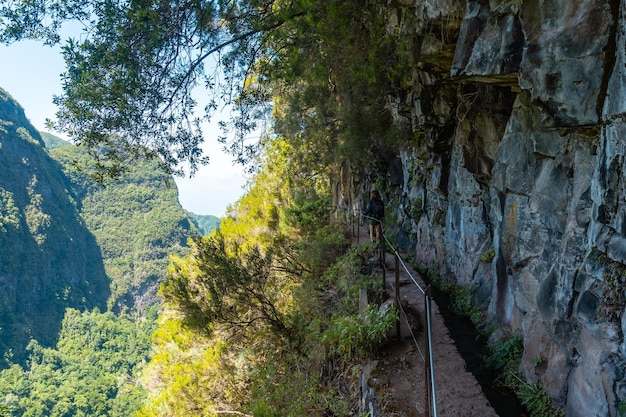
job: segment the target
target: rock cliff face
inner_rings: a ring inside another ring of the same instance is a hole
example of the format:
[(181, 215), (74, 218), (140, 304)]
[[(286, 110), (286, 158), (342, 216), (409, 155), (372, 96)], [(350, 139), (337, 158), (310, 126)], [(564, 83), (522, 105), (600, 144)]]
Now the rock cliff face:
[[(411, 43), (413, 73), (407, 75), (407, 89), (389, 102), (397, 124), (409, 125), (419, 140), (388, 163), (389, 171), (381, 174), (389, 207), (388, 225), (401, 245), (414, 250), (418, 260), (437, 269), (445, 276), (475, 290), (475, 301), (486, 310), (489, 319), (524, 335), (525, 351), (521, 370), (529, 382), (541, 381), (556, 403), (564, 407), (568, 416), (616, 416), (626, 400), (626, 321), (625, 307), (626, 267), (626, 1), (544, 0), (489, 0), (464, 2), (452, 0), (389, 2), (389, 30), (404, 33)], [(337, 188), (359, 200), (361, 192), (373, 186), (364, 179), (341, 180)]]

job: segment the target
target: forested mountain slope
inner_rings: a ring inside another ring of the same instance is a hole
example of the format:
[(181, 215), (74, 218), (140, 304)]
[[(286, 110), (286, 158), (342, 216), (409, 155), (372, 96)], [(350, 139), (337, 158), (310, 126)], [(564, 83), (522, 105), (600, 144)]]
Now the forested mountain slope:
[(59, 165), (45, 150), (40, 135), (28, 122), (21, 107), (5, 91), (0, 90), (0, 249), (0, 333), (0, 349), (4, 354), (10, 348), (17, 359), (21, 359), (24, 348), (32, 336), (46, 345), (55, 341), (66, 307), (105, 309), (110, 293), (110, 283), (105, 271), (100, 247), (81, 216), (68, 182)]
[(185, 254), (186, 240), (198, 231), (178, 202), (176, 186), (172, 178), (150, 163), (137, 164), (132, 171), (118, 179), (101, 184), (88, 175), (88, 171), (77, 171), (77, 166), (88, 167), (89, 160), (84, 150), (50, 135), (46, 135), (45, 146), (41, 136), (28, 122), (21, 107), (5, 92), (1, 90), (0, 114), (2, 118), (0, 157), (0, 242), (2, 262), (0, 266), (0, 280), (2, 299), (0, 303), (0, 321), (2, 350), (12, 349), (16, 361), (23, 359), (24, 347), (32, 337), (45, 346), (55, 342), (66, 307), (121, 311), (145, 310), (158, 302), (156, 291), (166, 272), (170, 254)]
[(219, 226), (220, 222), (219, 218), (215, 216), (211, 215), (200, 215), (187, 211), (187, 214), (192, 222), (198, 229), (202, 235), (206, 235), (210, 234), (213, 230)]
[(143, 310), (159, 302), (156, 296), (159, 284), (164, 279), (171, 254), (184, 255), (187, 239), (194, 234), (200, 233), (180, 205), (176, 185), (171, 176), (161, 171), (154, 162), (144, 161), (134, 164), (131, 170), (117, 179), (99, 183), (89, 175), (88, 167), (91, 162), (83, 147), (70, 145), (55, 148), (50, 151), (51, 156), (60, 163), (66, 176), (70, 182), (70, 189), (76, 200), (78, 209), (87, 227), (93, 234), (102, 252), (104, 267), (111, 281), (111, 293), (107, 305), (115, 311), (130, 310)]

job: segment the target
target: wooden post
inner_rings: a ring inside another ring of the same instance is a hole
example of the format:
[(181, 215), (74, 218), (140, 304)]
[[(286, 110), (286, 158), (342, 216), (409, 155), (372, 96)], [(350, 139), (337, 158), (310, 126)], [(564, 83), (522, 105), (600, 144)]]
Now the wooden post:
[[(354, 209), (352, 209), (350, 217), (351, 218), (352, 236), (353, 238), (355, 235), (355, 218)], [(358, 244), (358, 241), (357, 242)]]
[(386, 290), (386, 274), (385, 257), (384, 240), (382, 228), (382, 221), (380, 224), (379, 251), (380, 255), (380, 266), (382, 269), (382, 286), (383, 290)]
[(396, 322), (397, 332), (397, 340), (400, 341), (401, 339), (401, 332), (400, 311), (400, 282), (399, 278), (400, 272), (400, 261), (399, 256), (397, 252), (395, 252), (395, 304), (398, 315)]

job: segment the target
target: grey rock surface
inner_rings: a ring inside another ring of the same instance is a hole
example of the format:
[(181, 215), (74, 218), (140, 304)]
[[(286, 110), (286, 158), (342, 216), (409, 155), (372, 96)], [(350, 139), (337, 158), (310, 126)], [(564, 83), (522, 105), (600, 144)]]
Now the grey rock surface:
[[(475, 291), (475, 302), (486, 311), (488, 319), (505, 329), (523, 332), (525, 349), (520, 371), (529, 383), (541, 382), (556, 404), (563, 407), (568, 417), (617, 416), (626, 396), (626, 345), (624, 321), (626, 256), (626, 36), (625, 1), (548, 0), (432, 1), (417, 0), (392, 6), (407, 11), (389, 23), (404, 34), (423, 39), (414, 59), (414, 71), (406, 77), (411, 90), (401, 98), (389, 100), (397, 124), (409, 124), (419, 140), (399, 152), (403, 180), (399, 180), (396, 160), (392, 182), (390, 172), (374, 173), (388, 182), (383, 194), (389, 206), (387, 224), (405, 249), (413, 251), (418, 262)], [(373, 183), (370, 177), (351, 178), (337, 191), (358, 206)], [(431, 33), (434, 26), (447, 28), (440, 37)]]

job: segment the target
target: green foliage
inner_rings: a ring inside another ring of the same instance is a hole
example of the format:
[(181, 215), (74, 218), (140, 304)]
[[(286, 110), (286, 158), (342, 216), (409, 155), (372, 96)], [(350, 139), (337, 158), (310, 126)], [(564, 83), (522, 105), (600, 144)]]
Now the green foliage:
[[(364, 274), (368, 248), (359, 247), (350, 251), (341, 226), (332, 222), (329, 213), (328, 180), (322, 176), (299, 171), (303, 175), (289, 175), (295, 169), (293, 147), (280, 136), (264, 147), (263, 168), (258, 171), (249, 190), (222, 221), (219, 230), (206, 237), (193, 239), (191, 251), (187, 256), (173, 259), (169, 279), (161, 286), (166, 308), (155, 336), (156, 353), (146, 372), (146, 383), (151, 386), (149, 400), (139, 413), (140, 417), (212, 415), (218, 411), (270, 416), (335, 415), (346, 416), (355, 414), (357, 374), (349, 372), (365, 352), (372, 351), (385, 335), (394, 313), (381, 314), (372, 306), (365, 321), (359, 317), (358, 296), (360, 288), (373, 289), (372, 279)], [(336, 389), (340, 385), (350, 387), (348, 394)]]
[(12, 412), (11, 407), (7, 406), (2, 403), (0, 403), (0, 417), (11, 417)]
[(145, 398), (145, 392), (138, 382), (138, 376), (149, 358), (151, 343), (150, 335), (154, 328), (154, 323), (124, 315), (116, 316), (111, 313), (101, 313), (96, 310), (82, 313), (73, 309), (67, 309), (56, 348), (45, 348), (33, 340), (29, 345), (29, 360), (25, 367), (15, 364), (0, 372), (0, 397), (5, 399), (6, 406), (12, 410), (12, 416), (47, 417), (65, 417), (69, 416), (84, 417), (100, 415), (126, 417), (138, 409)]
[[(267, 329), (288, 340), (294, 332), (290, 325), (293, 293), (305, 273), (310, 273), (321, 258), (328, 259), (334, 246), (345, 246), (345, 239), (340, 239), (328, 226), (328, 197), (318, 197), (316, 193), (300, 194), (292, 187), (285, 187), (285, 170), (289, 169), (289, 163), (281, 153), (288, 149), (269, 146), (267, 153), (282, 156), (268, 160), (266, 167), (256, 174), (256, 183), (231, 211), (230, 217), (224, 218), (218, 231), (202, 239), (193, 239), (190, 255), (186, 258), (174, 258), (170, 271), (170, 279), (162, 285), (161, 294), (172, 306), (185, 312), (183, 323), (207, 333), (227, 326), (233, 334)], [(301, 229), (313, 236), (320, 232), (320, 238), (299, 240), (297, 236)], [(303, 201), (299, 206), (280, 205), (280, 201)], [(322, 188), (314, 185), (313, 190)]]
[[(412, 68), (412, 45), (390, 29), (378, 1), (337, 0), (276, 2), (272, 0), (229, 2), (171, 1), (127, 2), (59, 0), (26, 2), (15, 2), (0, 10), (0, 18), (4, 23), (0, 31), (0, 41), (7, 42), (28, 38), (42, 39), (51, 43), (60, 43), (59, 29), (65, 20), (77, 19), (84, 23), (85, 36), (69, 38), (62, 49), (68, 70), (63, 74), (64, 93), (54, 99), (59, 108), (57, 125), (89, 148), (97, 170), (104, 175), (115, 176), (129, 164), (127, 158), (159, 158), (166, 170), (182, 173), (181, 165), (186, 162), (192, 172), (207, 160), (202, 154), (201, 120), (212, 115), (220, 102), (234, 106), (233, 121), (222, 121), (223, 127), (235, 129), (234, 137), (223, 142), (240, 162), (254, 162), (260, 144), (246, 141), (246, 133), (257, 128), (257, 122), (271, 110), (275, 119), (274, 132), (288, 136), (297, 147), (305, 147), (309, 151), (298, 155), (300, 165), (330, 166), (332, 162), (348, 157), (359, 163), (378, 157), (385, 148), (400, 146), (413, 134), (395, 128), (386, 104), (389, 94), (407, 87)], [(198, 110), (193, 89), (204, 86), (210, 99), (203, 111)], [(126, 140), (112, 143), (110, 134), (117, 134)], [(205, 71), (216, 62), (222, 71)]]
[(340, 257), (328, 268), (323, 272), (323, 279), (320, 283), (321, 289), (325, 297), (329, 297), (332, 301), (331, 305), (328, 309), (327, 314), (339, 316), (349, 316), (358, 313), (358, 308), (359, 290), (364, 289), (371, 293), (380, 291), (380, 281), (372, 277), (368, 272), (368, 260), (376, 247), (376, 243), (369, 243), (352, 247), (345, 254)]
[(564, 410), (556, 406), (546, 392), (542, 384), (538, 382), (531, 384), (522, 379), (518, 371), (524, 350), (523, 341), (521, 334), (516, 333), (510, 335), (498, 343), (489, 346), (489, 353), (485, 359), (485, 364), (498, 375), (498, 379), (506, 386), (515, 392), (517, 396), (529, 412), (531, 417), (562, 417), (565, 415)]
[(230, 368), (232, 356), (228, 355), (226, 342), (220, 341), (210, 341), (202, 333), (194, 332), (184, 326), (176, 316), (166, 313), (161, 319), (161, 324), (154, 334), (153, 339), (156, 346), (156, 352), (144, 374), (144, 384), (150, 389), (150, 396), (137, 413), (137, 417), (158, 416), (176, 417), (199, 416), (210, 416), (215, 406), (225, 410), (232, 394), (237, 390), (239, 384), (234, 374), (234, 370)]
[(7, 233), (9, 228), (18, 229), (20, 228), (20, 213), (19, 209), (16, 205), (12, 193), (4, 189), (0, 189), (0, 232)]
[(469, 318), (475, 327), (481, 329), (484, 325), (484, 314), (476, 305), (473, 300), (474, 291), (468, 287), (460, 286), (454, 286), (452, 298), (453, 298), (452, 309), (455, 313)]
[(317, 275), (320, 274), (333, 263), (335, 259), (344, 254), (349, 244), (348, 240), (344, 234), (342, 226), (336, 223), (331, 223), (317, 228), (315, 231), (307, 234), (305, 239), (294, 243), (293, 249), (297, 251), (302, 268), (302, 273)]
[(2, 171), (0, 178), (0, 244), (3, 260), (0, 266), (3, 288), (0, 292), (0, 356), (10, 350), (16, 363), (23, 363), (26, 358), (25, 348), (31, 338), (35, 338), (47, 347), (55, 343), (66, 307), (81, 308), (105, 307), (109, 284), (103, 266), (100, 251), (91, 233), (81, 219), (66, 177), (43, 147), (43, 143), (38, 133), (27, 120), (22, 109), (4, 90), (0, 90), (0, 164)]
[(626, 401), (622, 400), (621, 399), (618, 408), (619, 417), (623, 417), (626, 416)]
[(416, 222), (419, 222), (420, 219), (423, 214), (423, 202), (421, 198), (419, 198), (415, 200), (415, 201), (411, 206), (409, 213), (410, 217)]
[(613, 321), (619, 325), (621, 316), (626, 306), (626, 265), (609, 259), (605, 256), (601, 256), (600, 261), (604, 267), (604, 275), (603, 273), (604, 283), (600, 303), (599, 310), (604, 316)]
[(280, 335), (288, 335), (285, 313), (281, 312), (282, 297), (289, 297), (293, 286), (289, 278), (277, 273), (272, 266), (274, 262), (273, 253), (269, 251), (264, 254), (256, 247), (244, 252), (235, 244), (228, 244), (220, 232), (200, 240), (194, 240), (191, 256), (187, 260), (174, 258), (170, 271), (170, 279), (161, 287), (161, 295), (184, 313), (185, 323), (198, 330), (208, 332), (217, 327), (227, 326), (233, 334), (265, 326)]
[[(107, 142), (107, 133), (121, 133), (129, 142), (108, 155), (114, 161), (120, 153), (146, 155), (140, 147), (147, 146), (162, 159), (168, 169), (174, 169), (178, 163), (188, 162), (192, 171), (205, 161), (201, 149), (203, 137), (200, 127), (201, 115), (196, 115), (196, 102), (191, 92), (200, 84), (209, 90), (208, 97), (221, 95), (226, 104), (241, 104), (242, 117), (237, 127), (245, 130), (252, 122), (246, 118), (249, 101), (235, 100), (246, 83), (245, 76), (259, 60), (272, 57), (280, 49), (270, 42), (271, 33), (292, 21), (306, 18), (309, 9), (320, 7), (315, 2), (303, 1), (286, 2), (264, 1), (226, 2), (170, 1), (128, 2), (57, 0), (42, 2), (36, 1), (11, 4), (0, 10), (0, 18), (3, 22), (0, 41), (9, 42), (26, 38), (42, 39), (50, 43), (60, 43), (58, 32), (64, 21), (76, 19), (84, 23), (86, 36), (69, 38), (62, 49), (68, 70), (63, 74), (64, 94), (54, 99), (59, 106), (58, 125), (92, 149), (97, 149)], [(205, 66), (213, 57), (221, 65), (225, 78), (220, 71), (205, 71)], [(211, 113), (217, 106), (217, 98), (206, 106), (206, 112)], [(117, 170), (115, 164), (100, 168)]]
[(60, 147), (71, 146), (71, 143), (56, 136), (52, 134), (45, 132), (40, 132), (41, 137), (45, 144), (45, 146), (48, 150), (52, 150)]
[[(4, 360), (0, 374), (0, 398), (11, 411), (13, 416), (129, 416), (145, 401), (145, 392), (137, 380), (149, 357), (151, 342), (150, 335), (154, 327), (157, 284), (165, 277), (170, 252), (185, 254), (185, 242), (192, 232), (187, 216), (178, 204), (175, 187), (169, 186), (170, 177), (162, 174), (156, 164), (135, 164), (130, 175), (108, 183), (106, 187), (96, 182), (85, 172), (75, 171), (76, 162), (88, 158), (83, 149), (68, 144), (53, 147), (46, 152), (38, 135), (30, 125), (19, 125), (23, 112), (15, 102), (0, 100), (0, 117), (11, 118), (0, 120), (0, 164), (4, 167), (0, 182), (0, 243), (4, 256), (0, 271), (4, 279), (4, 290), (0, 292), (0, 346)], [(106, 299), (112, 291), (110, 305), (120, 311), (140, 310), (146, 316), (106, 313), (100, 313), (92, 307), (107, 308)], [(143, 304), (133, 306), (135, 299)]]
[[(256, 378), (258, 390), (254, 397), (261, 400), (269, 411), (291, 416), (332, 414), (340, 416), (355, 415), (355, 395), (358, 391), (358, 368), (366, 353), (371, 353), (386, 338), (388, 330), (395, 320), (395, 311), (379, 312), (377, 306), (370, 304), (364, 318), (359, 315), (358, 296), (360, 288), (372, 288), (371, 278), (363, 274), (367, 252), (361, 245), (352, 248), (324, 270), (321, 281), (316, 274), (310, 280), (305, 280), (294, 294), (299, 313), (292, 315), (292, 327), (297, 336), (281, 345), (280, 354), (269, 357)], [(349, 388), (350, 392), (342, 392), (336, 389), (340, 385)], [(270, 386), (264, 381), (273, 381)]]
[(302, 230), (305, 234), (313, 230), (318, 229), (320, 224), (326, 224), (330, 215), (331, 209), (331, 205), (332, 195), (326, 195), (315, 201), (307, 202), (300, 206), (298, 206), (288, 210), (289, 217), (294, 226)]
[[(176, 304), (178, 312), (171, 311), (163, 316), (160, 327), (154, 337), (157, 351), (145, 375), (147, 381), (155, 381), (150, 400), (139, 413), (140, 417), (165, 416), (211, 415), (217, 410), (228, 410), (256, 415), (316, 416), (331, 412), (338, 416), (354, 415), (355, 397), (336, 390), (339, 379), (357, 392), (356, 384), (358, 377), (347, 370), (384, 340), (396, 317), (394, 311), (379, 313), (377, 306), (370, 306), (364, 319), (358, 314), (358, 289), (371, 285), (361, 273), (365, 251), (359, 246), (338, 259), (331, 267), (325, 280), (299, 278), (290, 294), (280, 293), (286, 299), (275, 307), (285, 313), (286, 332), (273, 331), (272, 326), (246, 325), (246, 337), (233, 337), (240, 323), (233, 323), (229, 326), (210, 325), (211, 333), (185, 323), (193, 312), (168, 297), (168, 305)], [(224, 293), (223, 298), (231, 298), (242, 292), (236, 286), (231, 286), (231, 294)], [(189, 285), (194, 288), (209, 291), (210, 285)], [(206, 245), (208, 239), (204, 238), (195, 245)], [(273, 294), (266, 294), (268, 300)]]
[(305, 35), (295, 39), (288, 35), (292, 27), (280, 27), (272, 41), (280, 46), (279, 59), (270, 61), (261, 71), (270, 84), (274, 101), (275, 130), (289, 138), (295, 147), (305, 149), (300, 165), (329, 167), (348, 158), (355, 167), (362, 164), (375, 165), (389, 147), (393, 149), (403, 145), (408, 133), (393, 126), (385, 104), (389, 94), (399, 88), (401, 78), (408, 73), (402, 70), (404, 60), (395, 48), (398, 38), (387, 30), (386, 22), (376, 2), (351, 1), (337, 2), (323, 1), (311, 14), (313, 18), (294, 22), (295, 30)]
[(200, 215), (186, 211), (187, 214), (195, 226), (200, 232), (204, 236), (208, 235), (214, 230), (219, 227), (220, 223), (220, 219), (218, 217), (211, 215)]
[(46, 232), (50, 225), (51, 216), (43, 211), (42, 207), (43, 199), (42, 195), (36, 192), (37, 188), (38, 179), (36, 175), (33, 175), (27, 187), (27, 193), (29, 198), (29, 202), (25, 207), (24, 212), (24, 216), (29, 232), (39, 246), (45, 243), (47, 236)]
[(172, 178), (160, 171), (157, 164), (147, 162), (135, 164), (129, 172), (116, 180), (109, 180), (104, 186), (93, 179), (88, 172), (75, 170), (88, 158), (83, 148), (76, 146), (68, 146), (53, 149), (50, 154), (61, 163), (66, 174), (72, 181), (72, 191), (76, 198), (80, 213), (86, 225), (93, 233), (102, 252), (105, 270), (112, 281), (111, 294), (108, 305), (116, 310), (133, 309), (134, 298), (143, 297), (149, 302), (140, 309), (157, 303), (156, 292), (159, 283), (165, 279), (170, 254), (182, 255), (186, 253), (186, 241), (195, 231), (186, 213), (180, 206), (175, 186), (171, 186)]
[(488, 250), (479, 257), (479, 261), (485, 263), (491, 263), (495, 257), (495, 249), (493, 248), (491, 248)]
[(329, 355), (337, 355), (345, 361), (350, 362), (364, 357), (385, 340), (389, 331), (395, 323), (397, 318), (397, 312), (392, 308), (381, 314), (377, 306), (369, 305), (364, 317), (358, 314), (337, 317), (330, 321), (329, 328), (322, 334), (322, 342), (328, 346)]
[(485, 334), (489, 333), (490, 329), (485, 326), (485, 318), (483, 313), (474, 302), (474, 292), (469, 286), (463, 286), (449, 280), (445, 280), (439, 275), (422, 267), (417, 267), (421, 275), (428, 277), (432, 286), (449, 295), (450, 299), (450, 308), (457, 315), (469, 318), (474, 326)]
[(512, 385), (514, 388), (517, 396), (530, 413), (530, 417), (565, 417), (565, 411), (554, 404), (552, 400), (547, 394), (542, 384), (538, 382), (534, 384), (530, 384), (516, 377), (517, 381)]
[(489, 355), (486, 358), (485, 362), (487, 367), (500, 374), (504, 374), (510, 370), (516, 371), (522, 358), (524, 349), (522, 335), (515, 333), (504, 339), (500, 342), (491, 346)]

